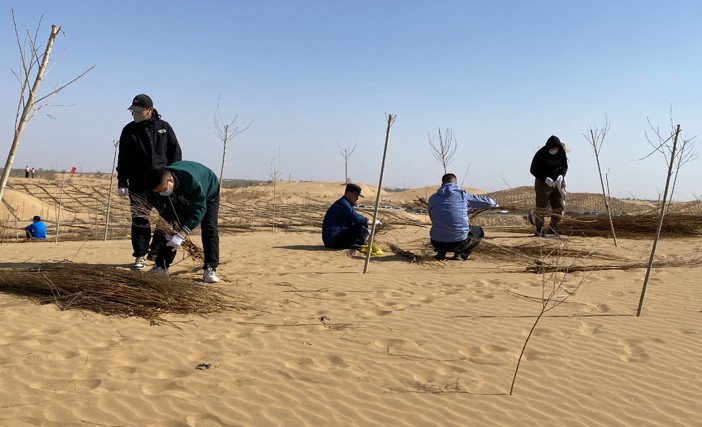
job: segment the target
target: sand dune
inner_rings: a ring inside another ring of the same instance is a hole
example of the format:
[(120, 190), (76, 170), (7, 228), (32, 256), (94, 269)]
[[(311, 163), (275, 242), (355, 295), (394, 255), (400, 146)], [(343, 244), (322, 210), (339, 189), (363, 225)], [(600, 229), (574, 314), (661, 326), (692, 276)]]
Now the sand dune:
[[(152, 326), (145, 319), (110, 317), (89, 311), (59, 310), (54, 304), (38, 305), (26, 298), (0, 292), (0, 425), (289, 426), (515, 426), (528, 425), (551, 426), (695, 426), (702, 419), (701, 308), (702, 290), (694, 279), (701, 272), (702, 249), (697, 238), (664, 239), (659, 242), (658, 259), (686, 258), (686, 266), (656, 268), (650, 277), (642, 316), (634, 317), (646, 271), (611, 269), (558, 275), (564, 286), (554, 298), (563, 298), (579, 285), (574, 295), (540, 319), (526, 347), (512, 396), (509, 391), (520, 352), (540, 310), (542, 293), (554, 285), (538, 274), (524, 272), (534, 259), (513, 256), (514, 251), (542, 243), (545, 254), (564, 245), (593, 255), (581, 258), (549, 257), (549, 262), (602, 264), (647, 259), (651, 241), (620, 239), (618, 249), (608, 239), (573, 237), (536, 242), (525, 233), (506, 233), (486, 225), (487, 238), (471, 260), (412, 264), (388, 250), (391, 243), (419, 254), (426, 249), (428, 226), (419, 224), (393, 228), (375, 237), (385, 254), (371, 259), (368, 274), (362, 274), (365, 259), (357, 253), (323, 249), (318, 231), (311, 225), (306, 231), (262, 230), (223, 234), (221, 246), (220, 284), (214, 285), (250, 302), (249, 310), (227, 311), (205, 317), (168, 315), (174, 326)], [(45, 262), (93, 263), (98, 268), (124, 267), (132, 261), (129, 240), (0, 244), (0, 267), (13, 269)], [(289, 196), (334, 201), (340, 185), (298, 184), (297, 188), (278, 188)], [(198, 266), (187, 258), (172, 268), (172, 274), (200, 286)]]

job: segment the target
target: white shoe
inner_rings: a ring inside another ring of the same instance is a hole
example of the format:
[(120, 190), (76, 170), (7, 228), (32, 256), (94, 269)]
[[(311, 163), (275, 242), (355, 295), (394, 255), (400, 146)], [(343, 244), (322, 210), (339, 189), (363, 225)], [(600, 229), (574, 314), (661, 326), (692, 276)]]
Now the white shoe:
[(132, 267), (130, 268), (133, 270), (140, 270), (144, 269), (145, 265), (145, 261), (144, 257), (137, 257)]
[(161, 275), (168, 275), (168, 273), (167, 269), (165, 269), (157, 265), (155, 265), (147, 272), (150, 273)]
[(204, 282), (209, 283), (216, 283), (220, 281), (216, 275), (216, 271), (210, 267), (209, 266), (204, 269), (203, 280)]

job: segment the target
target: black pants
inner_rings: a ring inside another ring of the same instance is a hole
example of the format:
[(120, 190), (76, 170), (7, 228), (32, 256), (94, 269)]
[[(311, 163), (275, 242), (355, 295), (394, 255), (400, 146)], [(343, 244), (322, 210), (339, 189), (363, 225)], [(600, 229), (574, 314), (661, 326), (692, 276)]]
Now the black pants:
[(147, 191), (143, 189), (134, 189), (130, 188), (129, 193), (132, 220), (131, 231), (131, 240), (134, 257), (144, 257), (148, 253), (157, 254), (167, 241), (165, 236), (162, 231), (158, 230), (154, 231), (152, 239), (150, 222), (148, 216), (152, 209), (148, 199), (149, 195)]
[(367, 227), (359, 223), (347, 228), (343, 229), (335, 238), (331, 248), (342, 249), (350, 248), (353, 245), (363, 245), (370, 233)]
[[(204, 256), (204, 262), (203, 269), (209, 267), (216, 269), (219, 264), (219, 245), (218, 222), (218, 215), (220, 200), (220, 193), (219, 189), (212, 198), (207, 200), (206, 211), (201, 222), (201, 234)], [(167, 269), (174, 261), (176, 254), (172, 247), (164, 245), (158, 253), (155, 264)], [(187, 207), (183, 207), (183, 209), (176, 212), (177, 218), (186, 218), (190, 214), (186, 211)]]
[(467, 238), (464, 240), (456, 242), (443, 242), (431, 240), (431, 243), (437, 253), (445, 255), (448, 252), (454, 252), (454, 254), (459, 254), (463, 256), (468, 256), (480, 242), (484, 235), (484, 231), (481, 226), (473, 225), (470, 229)]

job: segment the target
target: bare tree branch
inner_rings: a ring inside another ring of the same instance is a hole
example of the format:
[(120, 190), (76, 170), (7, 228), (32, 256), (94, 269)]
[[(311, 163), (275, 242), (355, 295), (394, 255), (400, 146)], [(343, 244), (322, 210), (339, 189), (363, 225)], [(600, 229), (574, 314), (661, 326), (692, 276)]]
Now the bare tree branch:
[(432, 135), (428, 135), (430, 148), (434, 157), (443, 167), (444, 174), (447, 174), (448, 166), (452, 161), (457, 148), (457, 142), (453, 135), (451, 128), (446, 128), (446, 136), (442, 136), (440, 128), (438, 130), (438, 143), (436, 143)]

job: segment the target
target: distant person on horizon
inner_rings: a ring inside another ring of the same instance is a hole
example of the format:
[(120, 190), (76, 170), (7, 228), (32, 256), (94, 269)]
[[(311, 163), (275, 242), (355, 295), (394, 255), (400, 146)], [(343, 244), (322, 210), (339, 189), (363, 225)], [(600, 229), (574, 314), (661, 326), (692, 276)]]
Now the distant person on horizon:
[(119, 153), (117, 165), (118, 195), (122, 197), (129, 196), (130, 201), (132, 222), (131, 231), (131, 240), (135, 261), (131, 269), (140, 270), (145, 267), (145, 258), (152, 260), (167, 241), (162, 232), (156, 230), (151, 241), (151, 226), (147, 217), (138, 213), (145, 203), (150, 203), (151, 193), (144, 182), (147, 171), (152, 167), (163, 167), (182, 160), (181, 148), (173, 129), (166, 121), (162, 120), (150, 97), (144, 94), (139, 94), (133, 98), (132, 103), (128, 109), (134, 119), (124, 127), (121, 133), (119, 144)]
[(27, 240), (34, 240), (39, 239), (41, 240), (46, 239), (46, 225), (42, 221), (40, 216), (33, 216), (33, 223), (24, 228)]
[(457, 184), (457, 177), (451, 173), (447, 173), (442, 178), (442, 186), (428, 199), (428, 211), (432, 225), (430, 231), (431, 243), (437, 253), (436, 260), (446, 260), (446, 252), (454, 252), (453, 260), (467, 260), (471, 253), (485, 236), (482, 227), (469, 224), (468, 208), (493, 208), (498, 206), (494, 199), (484, 196), (479, 196), (462, 190)]
[[(325, 248), (344, 249), (351, 248), (358, 249), (363, 245), (370, 234), (368, 226), (368, 219), (355, 211), (354, 207), (361, 196), (361, 187), (355, 184), (350, 183), (346, 185), (344, 195), (329, 207), (324, 217), (322, 227), (322, 238)], [(380, 225), (379, 221), (376, 225)]]
[[(565, 206), (565, 193), (566, 183), (565, 178), (568, 168), (567, 149), (557, 136), (552, 136), (547, 139), (547, 143), (536, 152), (531, 163), (530, 172), (535, 178), (534, 190), (535, 194), (535, 209), (529, 214), (530, 221), (535, 227), (534, 237), (541, 237), (545, 234), (561, 235), (558, 225), (561, 220)], [(544, 232), (545, 217), (548, 213), (550, 206), (551, 214), (548, 229)]]
[(156, 257), (155, 264), (149, 273), (167, 273), (169, 267), (175, 258), (177, 250), (196, 226), (201, 225), (201, 238), (204, 252), (203, 281), (216, 284), (219, 280), (215, 273), (219, 263), (219, 248), (218, 217), (220, 198), (220, 188), (218, 179), (214, 172), (202, 164), (190, 161), (180, 161), (166, 167), (153, 167), (147, 172), (146, 184), (150, 191), (156, 192), (153, 202), (161, 217), (173, 227), (176, 233), (169, 237), (166, 245), (161, 247)]
[(27, 164), (24, 169), (25, 174), (25, 178), (29, 178), (30, 174), (30, 170)]
[(36, 170), (33, 166), (31, 169), (31, 178), (35, 178)]

